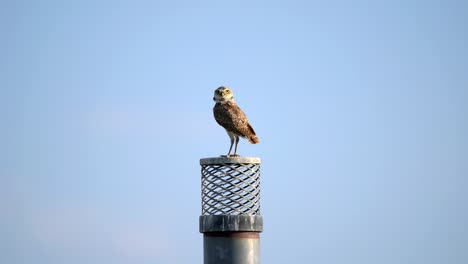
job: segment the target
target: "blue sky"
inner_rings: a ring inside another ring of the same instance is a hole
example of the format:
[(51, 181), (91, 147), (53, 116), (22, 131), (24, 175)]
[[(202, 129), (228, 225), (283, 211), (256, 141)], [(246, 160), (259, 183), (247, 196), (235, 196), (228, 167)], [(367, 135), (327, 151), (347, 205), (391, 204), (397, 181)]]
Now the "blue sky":
[(230, 146), (228, 137), (212, 118), (213, 90), (221, 85), (232, 87), (238, 103), (247, 114), (261, 141), (257, 146), (240, 141), (239, 154), (262, 157), (262, 213), (265, 223), (261, 244), (262, 263), (425, 263), (468, 263), (468, 257), (468, 137), (468, 30), (468, 5), (461, 1), (204, 1), (6, 1), (0, 10), (0, 77), (0, 177), (0, 262), (45, 264), (66, 263), (202, 263), (202, 235), (198, 233), (198, 217), (200, 213), (200, 159), (225, 154)]

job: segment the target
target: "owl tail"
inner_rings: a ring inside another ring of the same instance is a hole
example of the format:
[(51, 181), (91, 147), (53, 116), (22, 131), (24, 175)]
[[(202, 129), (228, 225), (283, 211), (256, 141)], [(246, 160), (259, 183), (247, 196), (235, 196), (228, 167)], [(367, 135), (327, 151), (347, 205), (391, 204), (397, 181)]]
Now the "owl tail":
[(256, 144), (260, 142), (257, 136), (256, 135), (252, 135), (254, 136), (251, 136), (247, 138), (250, 143), (252, 144)]
[(250, 124), (247, 124), (248, 130), (249, 128), (249, 134), (251, 135), (247, 136), (248, 141), (252, 144), (256, 144), (259, 143), (259, 140), (254, 130), (251, 126)]

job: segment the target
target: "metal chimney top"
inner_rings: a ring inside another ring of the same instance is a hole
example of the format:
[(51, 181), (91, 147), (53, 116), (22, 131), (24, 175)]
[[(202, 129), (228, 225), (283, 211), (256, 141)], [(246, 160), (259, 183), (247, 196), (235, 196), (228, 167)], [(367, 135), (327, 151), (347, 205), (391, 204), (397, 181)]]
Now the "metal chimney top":
[(251, 157), (237, 156), (231, 157), (222, 156), (218, 157), (204, 158), (200, 159), (200, 165), (222, 164), (260, 164), (262, 160), (258, 157)]
[(263, 219), (260, 213), (260, 175), (261, 159), (257, 157), (245, 157), (239, 156), (231, 157), (222, 156), (218, 157), (200, 159), (201, 171), (202, 210), (199, 219), (199, 230), (204, 236), (204, 264), (260, 264), (260, 238), (259, 233), (263, 231)]

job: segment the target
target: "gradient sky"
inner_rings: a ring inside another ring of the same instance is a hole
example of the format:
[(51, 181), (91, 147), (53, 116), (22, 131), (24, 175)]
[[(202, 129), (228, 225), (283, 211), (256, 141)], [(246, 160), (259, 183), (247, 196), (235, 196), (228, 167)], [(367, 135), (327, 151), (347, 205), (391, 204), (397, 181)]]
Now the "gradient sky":
[(463, 1), (101, 1), (20, 1), (3, 1), (0, 10), (0, 182), (0, 262), (9, 264), (202, 263), (202, 235), (197, 232), (200, 212), (200, 159), (225, 154), (229, 146), (228, 136), (212, 117), (213, 90), (221, 85), (232, 87), (238, 103), (247, 114), (261, 141), (257, 146), (240, 141), (239, 154), (262, 157), (262, 213), (265, 223), (261, 237), (262, 263), (381, 264), (468, 264), (468, 3)]

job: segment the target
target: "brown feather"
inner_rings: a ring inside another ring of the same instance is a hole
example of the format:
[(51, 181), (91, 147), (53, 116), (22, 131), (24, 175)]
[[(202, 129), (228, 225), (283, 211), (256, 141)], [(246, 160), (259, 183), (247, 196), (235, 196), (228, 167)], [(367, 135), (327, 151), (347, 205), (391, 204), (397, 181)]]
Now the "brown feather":
[(248, 127), (251, 132), (252, 136), (248, 137), (247, 136), (248, 141), (252, 144), (256, 144), (260, 142), (259, 141), (258, 137), (257, 137), (255, 132), (251, 126), (252, 125), (248, 124)]
[(223, 127), (228, 131), (232, 132), (242, 137), (247, 138), (250, 143), (255, 144), (259, 142), (254, 130), (251, 126), (245, 114), (238, 106), (235, 102), (231, 101), (224, 102), (220, 102), (216, 103), (213, 109), (214, 116), (217, 123)]

